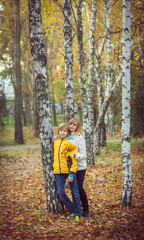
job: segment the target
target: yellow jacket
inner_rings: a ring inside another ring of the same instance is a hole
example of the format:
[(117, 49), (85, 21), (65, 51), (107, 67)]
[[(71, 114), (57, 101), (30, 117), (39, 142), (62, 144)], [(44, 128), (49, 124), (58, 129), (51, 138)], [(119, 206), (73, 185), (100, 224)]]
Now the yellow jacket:
[[(63, 138), (65, 139), (58, 138), (58, 140), (54, 141), (54, 162), (53, 166), (54, 170), (54, 174), (70, 173), (76, 173), (77, 169), (77, 160), (73, 158), (75, 156), (73, 155), (78, 153), (78, 149), (76, 145), (71, 141), (69, 140), (69, 136), (68, 138)], [(71, 159), (70, 162), (69, 164), (69, 155)]]

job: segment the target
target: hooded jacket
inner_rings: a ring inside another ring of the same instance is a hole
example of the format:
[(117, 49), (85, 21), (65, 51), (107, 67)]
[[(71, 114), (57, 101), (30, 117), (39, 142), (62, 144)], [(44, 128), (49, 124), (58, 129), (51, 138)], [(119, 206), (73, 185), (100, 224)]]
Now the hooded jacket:
[(71, 138), (68, 137), (63, 139), (59, 138), (55, 141), (54, 142), (54, 162), (53, 166), (54, 170), (54, 174), (63, 174), (76, 173), (77, 169), (77, 160), (73, 158), (75, 156), (73, 155), (78, 153), (78, 149), (76, 145), (72, 142)]

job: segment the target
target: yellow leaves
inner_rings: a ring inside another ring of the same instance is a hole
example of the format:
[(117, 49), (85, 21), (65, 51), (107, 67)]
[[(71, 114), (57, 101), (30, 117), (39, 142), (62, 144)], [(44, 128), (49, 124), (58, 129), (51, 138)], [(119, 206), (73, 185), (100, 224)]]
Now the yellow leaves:
[[(143, 179), (144, 173), (143, 162), (144, 158), (143, 153), (143, 148), (141, 147), (140, 152), (132, 148), (133, 162), (133, 179), (134, 183), (133, 194), (133, 200), (132, 205), (129, 209), (121, 207), (120, 199), (121, 201), (122, 179), (122, 165), (119, 161), (111, 162), (108, 156), (110, 152), (105, 152), (104, 155), (106, 161), (99, 162), (94, 166), (88, 166), (85, 179), (85, 189), (87, 193), (90, 209), (90, 214), (88, 218), (83, 217), (77, 222), (74, 220), (70, 221), (66, 218), (69, 214), (65, 208), (65, 215), (47, 213), (46, 204), (45, 190), (43, 176), (40, 153), (40, 150), (30, 151), (24, 154), (23, 152), (15, 158), (15, 160), (6, 165), (6, 161), (1, 170), (1, 195), (0, 199), (1, 203), (1, 239), (10, 239), (34, 239), (35, 237), (38, 239), (61, 239), (65, 240), (70, 239), (78, 240), (89, 239), (140, 239), (144, 239), (143, 213)], [(108, 182), (101, 182), (97, 181), (98, 176), (100, 178), (105, 178)], [(15, 157), (16, 151), (13, 154)]]

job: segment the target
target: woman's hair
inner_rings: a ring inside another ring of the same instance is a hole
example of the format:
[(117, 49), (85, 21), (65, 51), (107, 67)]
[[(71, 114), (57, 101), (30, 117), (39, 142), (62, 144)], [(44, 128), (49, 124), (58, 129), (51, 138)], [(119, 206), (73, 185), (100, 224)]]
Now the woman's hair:
[(76, 123), (77, 124), (77, 128), (75, 132), (76, 133), (81, 133), (81, 128), (79, 120), (75, 118), (72, 118), (68, 123), (68, 125), (72, 123)]
[(67, 123), (61, 123), (58, 128), (58, 133), (59, 135), (59, 131), (62, 129), (66, 129), (67, 133), (67, 137), (70, 133), (69, 128)]

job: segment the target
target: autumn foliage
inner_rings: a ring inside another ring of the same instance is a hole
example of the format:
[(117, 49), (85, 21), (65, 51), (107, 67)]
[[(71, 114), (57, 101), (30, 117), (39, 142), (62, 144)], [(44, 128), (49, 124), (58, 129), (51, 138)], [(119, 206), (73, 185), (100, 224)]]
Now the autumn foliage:
[[(143, 198), (144, 194), (143, 187), (143, 174), (144, 146), (142, 145), (138, 147), (132, 147), (133, 186), (133, 197), (132, 206), (129, 208), (122, 208), (121, 201), (121, 195), (123, 183), (121, 178), (123, 178), (120, 151), (115, 150), (111, 151), (104, 148), (100, 157), (97, 157), (95, 166), (88, 166), (86, 179), (85, 180), (85, 187), (87, 192), (90, 208), (90, 213), (88, 218), (81, 218), (81, 220), (77, 222), (73, 220), (70, 221), (65, 218), (68, 214), (67, 210), (65, 211), (65, 215), (55, 215), (47, 212), (45, 190), (41, 160), (41, 154), (39, 149), (34, 149), (14, 150), (13, 154), (11, 150), (1, 150), (1, 157), (0, 166), (1, 176), (0, 180), (1, 190), (0, 204), (1, 208), (0, 213), (0, 239), (64, 239), (62, 240), (73, 239), (79, 240), (88, 239), (144, 239), (144, 223), (143, 219), (144, 215), (144, 205)], [(69, 193), (69, 189), (65, 190)]]

